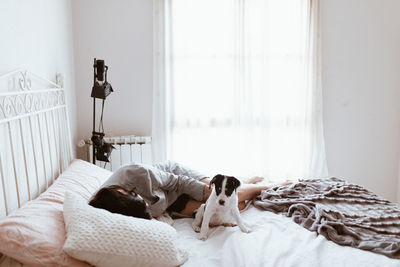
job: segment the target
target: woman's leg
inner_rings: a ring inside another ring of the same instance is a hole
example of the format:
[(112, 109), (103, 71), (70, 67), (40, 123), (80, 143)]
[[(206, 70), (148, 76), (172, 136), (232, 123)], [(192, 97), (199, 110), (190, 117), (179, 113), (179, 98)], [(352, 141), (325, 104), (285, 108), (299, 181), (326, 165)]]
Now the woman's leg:
[[(241, 187), (239, 187), (238, 196), (238, 206), (239, 210), (243, 210), (246, 206), (246, 201), (253, 199), (256, 196), (260, 194), (262, 190), (269, 189), (276, 184), (262, 185), (256, 184), (256, 182), (260, 181), (260, 177), (256, 177), (248, 180), (247, 179), (247, 183), (242, 183)], [(185, 207), (180, 213), (191, 217), (195, 210), (199, 208), (203, 202), (198, 201), (191, 199), (187, 203)], [(211, 191), (208, 186), (204, 189), (207, 190), (208, 188), (208, 192), (206, 191), (205, 199), (203, 199), (204, 203), (206, 201)], [(204, 178), (204, 179), (199, 180), (207, 185), (211, 182), (209, 178)], [(286, 182), (281, 185), (287, 185), (292, 182)]]
[(180, 214), (188, 216), (192, 216), (195, 211), (204, 203), (202, 202), (191, 199), (187, 202), (187, 203), (185, 207), (182, 211), (179, 212)]
[[(238, 193), (238, 198), (239, 206), (242, 201), (244, 205), (245, 201), (253, 199), (255, 196), (260, 194), (262, 190), (265, 190), (270, 188), (275, 185), (271, 184), (255, 184), (258, 182), (263, 180), (263, 178), (259, 177), (253, 177), (243, 182), (239, 188)], [(208, 186), (210, 182), (209, 178), (206, 178), (199, 181), (206, 183)], [(287, 185), (291, 183), (285, 182), (287, 183), (283, 183), (283, 185)]]
[(271, 185), (267, 185), (249, 184), (242, 184), (240, 188), (239, 186), (238, 197), (238, 204), (239, 210), (243, 210), (246, 206), (246, 201), (251, 200), (252, 200), (255, 196), (260, 195), (261, 191), (264, 190), (268, 189), (272, 187)]

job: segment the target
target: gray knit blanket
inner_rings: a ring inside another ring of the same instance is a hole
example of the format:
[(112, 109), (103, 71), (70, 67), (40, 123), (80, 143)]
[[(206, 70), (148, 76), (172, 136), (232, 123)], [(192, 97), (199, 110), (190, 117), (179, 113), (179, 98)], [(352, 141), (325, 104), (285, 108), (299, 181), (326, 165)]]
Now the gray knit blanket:
[(277, 186), (263, 191), (254, 200), (254, 205), (258, 208), (291, 217), (293, 221), (307, 229), (315, 232), (340, 245), (349, 246), (385, 255), (391, 258), (400, 259), (400, 206), (382, 198), (358, 185), (349, 183), (344, 180), (335, 178), (321, 179), (302, 180), (289, 186)]

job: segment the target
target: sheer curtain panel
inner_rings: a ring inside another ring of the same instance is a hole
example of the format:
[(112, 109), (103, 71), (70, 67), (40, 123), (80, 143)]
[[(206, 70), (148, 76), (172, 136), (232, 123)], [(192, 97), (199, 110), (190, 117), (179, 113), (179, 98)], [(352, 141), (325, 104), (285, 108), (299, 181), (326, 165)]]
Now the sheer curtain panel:
[(322, 123), (322, 103), (320, 73), (319, 0), (155, 0), (155, 73), (153, 127), (154, 155), (157, 160), (170, 159), (211, 174), (220, 173), (242, 176), (262, 175), (273, 180), (294, 179), (304, 177), (322, 177), (327, 175)]

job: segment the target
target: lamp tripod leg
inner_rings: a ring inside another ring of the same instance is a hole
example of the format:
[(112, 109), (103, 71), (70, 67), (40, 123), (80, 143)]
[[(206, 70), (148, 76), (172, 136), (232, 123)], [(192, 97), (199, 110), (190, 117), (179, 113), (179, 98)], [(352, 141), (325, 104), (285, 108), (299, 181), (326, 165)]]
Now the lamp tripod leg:
[[(93, 128), (92, 137), (95, 130), (95, 115), (96, 107), (95, 98), (93, 98)], [(96, 164), (96, 157), (95, 153), (96, 151), (94, 142), (92, 140), (92, 163), (95, 164)]]

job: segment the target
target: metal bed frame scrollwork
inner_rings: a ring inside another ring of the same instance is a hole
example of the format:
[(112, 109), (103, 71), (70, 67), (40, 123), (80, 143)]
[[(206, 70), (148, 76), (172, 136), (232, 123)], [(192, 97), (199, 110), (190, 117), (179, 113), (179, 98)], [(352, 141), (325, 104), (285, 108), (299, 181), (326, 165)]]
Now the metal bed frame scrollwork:
[(62, 75), (57, 75), (55, 83), (29, 71), (16, 70), (0, 76), (0, 201), (0, 217), (6, 216), (14, 210), (20, 207), (26, 202), (36, 197), (50, 186), (58, 176), (69, 164), (72, 158), (71, 141), (68, 114), (64, 89), (62, 85)]

